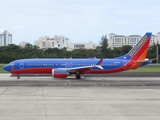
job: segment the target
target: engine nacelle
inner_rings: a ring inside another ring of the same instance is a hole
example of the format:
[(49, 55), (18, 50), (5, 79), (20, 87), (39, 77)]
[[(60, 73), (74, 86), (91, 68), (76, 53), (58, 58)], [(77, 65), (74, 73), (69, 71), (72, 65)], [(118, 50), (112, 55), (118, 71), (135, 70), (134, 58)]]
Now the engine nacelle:
[(66, 70), (60, 69), (52, 69), (52, 76), (55, 78), (66, 78), (69, 74)]

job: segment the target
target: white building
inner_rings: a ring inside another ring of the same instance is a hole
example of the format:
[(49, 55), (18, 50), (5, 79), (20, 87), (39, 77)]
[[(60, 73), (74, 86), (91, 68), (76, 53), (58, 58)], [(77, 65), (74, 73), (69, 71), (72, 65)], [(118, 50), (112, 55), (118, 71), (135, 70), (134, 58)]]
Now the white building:
[(12, 44), (12, 34), (11, 34), (6, 30), (1, 34), (0, 35), (0, 46), (6, 46), (10, 44)]
[[(117, 35), (113, 33), (111, 33), (110, 35), (109, 33), (109, 38), (108, 43), (110, 48), (117, 47), (121, 47), (125, 45), (128, 45), (133, 46), (140, 40), (142, 36), (138, 35), (133, 35), (127, 36), (121, 35)], [(158, 35), (156, 36), (157, 35), (152, 35), (150, 45), (151, 45), (155, 44), (160, 43), (160, 32), (156, 34)]]
[(26, 47), (24, 46), (28, 43), (24, 41), (23, 41), (21, 42), (20, 42), (19, 46), (22, 47)]
[(41, 37), (37, 40), (34, 42), (34, 45), (38, 46), (40, 49), (55, 48), (59, 48), (60, 49), (66, 47), (67, 48), (68, 47), (69, 39), (62, 36), (58, 36), (56, 35), (52, 38), (48, 37), (50, 36)]
[(97, 45), (96, 43), (93, 43), (93, 41), (89, 41), (88, 43), (69, 43), (68, 49), (67, 50), (71, 51), (75, 49), (81, 49), (79, 48), (88, 49), (94, 49), (98, 46)]

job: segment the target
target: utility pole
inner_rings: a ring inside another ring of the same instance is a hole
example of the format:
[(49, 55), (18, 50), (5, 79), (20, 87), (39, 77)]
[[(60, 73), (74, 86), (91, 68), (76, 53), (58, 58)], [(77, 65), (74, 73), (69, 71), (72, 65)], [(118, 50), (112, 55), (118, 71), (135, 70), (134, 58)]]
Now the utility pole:
[(156, 51), (157, 57), (156, 56), (157, 59), (157, 65), (158, 63), (158, 44), (156, 48), (157, 48), (157, 53)]

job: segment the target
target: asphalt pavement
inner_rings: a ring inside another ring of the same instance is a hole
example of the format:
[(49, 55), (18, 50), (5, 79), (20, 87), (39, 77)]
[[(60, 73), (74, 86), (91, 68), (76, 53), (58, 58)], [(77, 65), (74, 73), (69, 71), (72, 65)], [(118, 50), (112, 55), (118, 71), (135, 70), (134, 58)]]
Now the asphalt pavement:
[(159, 120), (160, 118), (160, 77), (147, 77), (139, 76), (130, 77), (124, 76), (114, 77), (110, 76), (86, 77), (79, 80), (76, 79), (72, 76), (66, 79), (56, 79), (48, 76), (42, 77), (21, 77), (21, 79), (17, 79), (16, 77), (9, 77), (9, 74), (0, 74), (0, 120)]

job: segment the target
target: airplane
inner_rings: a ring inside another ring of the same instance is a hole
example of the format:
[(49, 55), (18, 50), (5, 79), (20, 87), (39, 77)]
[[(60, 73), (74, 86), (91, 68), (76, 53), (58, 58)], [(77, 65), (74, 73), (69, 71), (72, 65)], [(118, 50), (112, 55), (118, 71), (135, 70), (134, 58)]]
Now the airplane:
[(10, 63), (4, 66), (3, 69), (11, 73), (12, 76), (16, 76), (19, 80), (21, 75), (48, 75), (48, 74), (54, 78), (67, 78), (68, 76), (75, 75), (76, 79), (81, 79), (81, 76), (89, 74), (107, 74), (111, 73), (120, 72), (128, 70), (135, 69), (139, 67), (141, 67), (150, 63), (150, 60), (146, 58), (146, 57), (148, 50), (152, 33), (151, 32), (147, 32), (128, 53), (122, 56), (110, 59), (106, 59), (102, 58), (100, 59), (96, 58), (88, 59), (71, 59), (73, 58), (67, 59), (63, 59), (57, 58), (55, 59), (51, 58), (47, 58), (23, 59), (13, 61)]

